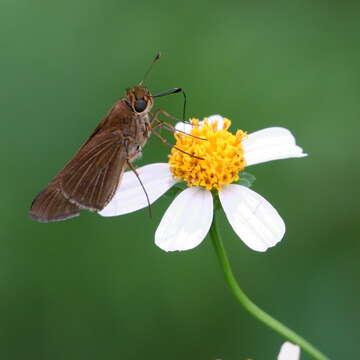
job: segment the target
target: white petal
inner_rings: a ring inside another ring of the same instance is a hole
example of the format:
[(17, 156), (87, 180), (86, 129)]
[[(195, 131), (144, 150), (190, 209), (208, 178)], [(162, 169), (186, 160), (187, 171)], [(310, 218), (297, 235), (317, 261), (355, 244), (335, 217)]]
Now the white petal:
[(212, 115), (208, 117), (209, 124), (211, 124), (215, 122), (217, 122), (217, 129), (222, 131), (224, 123), (224, 118), (220, 115)]
[(247, 246), (256, 251), (264, 251), (273, 246), (281, 240), (285, 232), (285, 225), (282, 219), (278, 213), (267, 200), (255, 192), (244, 186), (231, 184), (223, 187), (219, 194), (220, 200), (227, 218), (234, 230), (240, 238)]
[[(147, 199), (145, 194), (135, 174), (131, 171), (126, 171), (122, 180), (113, 198), (109, 203), (99, 214), (103, 216), (115, 216), (133, 212), (148, 206)], [(167, 163), (155, 163), (138, 168), (137, 171), (142, 182), (149, 197), (150, 203), (154, 202), (178, 181), (172, 176)]]
[(178, 122), (175, 127), (179, 132), (183, 132), (187, 134), (190, 134), (193, 128), (193, 126), (191, 124), (183, 122)]
[[(210, 124), (217, 122), (217, 129), (219, 130), (223, 129), (224, 122), (224, 118), (220, 115), (212, 115), (207, 118)], [(188, 134), (190, 134), (193, 128), (193, 126), (191, 124), (183, 122), (178, 122), (175, 127), (179, 132), (184, 132)], [(204, 124), (204, 121), (202, 120), (198, 122), (200, 127)]]
[(165, 213), (155, 233), (155, 244), (165, 251), (178, 251), (191, 249), (199, 245), (207, 235), (211, 225), (213, 217), (213, 201), (211, 192), (198, 187), (190, 187), (179, 194), (173, 201)]
[(297, 345), (293, 344), (289, 342), (285, 342), (282, 346), (280, 350), (280, 352), (277, 359), (280, 360), (299, 360), (300, 358), (300, 347)]
[(294, 137), (289, 130), (279, 127), (271, 127), (273, 128), (268, 128), (249, 134), (242, 142), (246, 162), (248, 166), (273, 160), (291, 158), (297, 158), (307, 156), (300, 147), (296, 145)]

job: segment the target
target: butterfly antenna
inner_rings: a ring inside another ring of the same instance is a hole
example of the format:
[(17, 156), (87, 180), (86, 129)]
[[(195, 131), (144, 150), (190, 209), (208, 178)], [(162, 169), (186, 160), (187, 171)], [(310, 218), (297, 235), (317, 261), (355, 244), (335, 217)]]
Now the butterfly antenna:
[(160, 58), (161, 57), (161, 53), (159, 51), (154, 58), (145, 74), (144, 73), (143, 80), (140, 81), (139, 85), (143, 85), (144, 82), (148, 75), (152, 69), (154, 65)]

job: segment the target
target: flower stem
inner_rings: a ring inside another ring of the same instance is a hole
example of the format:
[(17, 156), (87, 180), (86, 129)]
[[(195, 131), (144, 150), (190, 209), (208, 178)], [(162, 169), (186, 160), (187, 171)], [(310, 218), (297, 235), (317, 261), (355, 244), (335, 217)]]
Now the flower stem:
[(301, 348), (315, 359), (322, 360), (330, 360), (328, 358), (303, 338), (287, 327), (266, 313), (253, 303), (241, 289), (238, 284), (231, 269), (229, 261), (219, 233), (216, 224), (216, 213), (215, 211), (213, 222), (210, 231), (210, 235), (216, 252), (218, 257), (228, 285), (236, 298), (241, 305), (256, 318), (275, 331), (293, 343), (298, 344)]

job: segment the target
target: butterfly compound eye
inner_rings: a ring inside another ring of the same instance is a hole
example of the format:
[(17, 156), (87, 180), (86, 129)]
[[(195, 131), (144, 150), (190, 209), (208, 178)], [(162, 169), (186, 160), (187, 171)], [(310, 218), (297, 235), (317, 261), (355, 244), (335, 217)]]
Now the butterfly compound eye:
[(143, 112), (145, 109), (147, 105), (147, 102), (143, 99), (138, 99), (137, 101), (136, 99), (135, 106), (135, 110), (138, 112)]

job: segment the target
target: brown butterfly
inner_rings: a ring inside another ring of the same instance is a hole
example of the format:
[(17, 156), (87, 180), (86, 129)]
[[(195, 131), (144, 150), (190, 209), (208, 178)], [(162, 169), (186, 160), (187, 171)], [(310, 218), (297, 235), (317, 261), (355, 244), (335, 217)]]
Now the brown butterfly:
[[(126, 97), (117, 101), (106, 116), (95, 129), (88, 139), (74, 156), (39, 195), (33, 201), (30, 210), (30, 216), (37, 221), (44, 222), (59, 221), (78, 216), (81, 209), (87, 209), (93, 211), (100, 211), (107, 205), (114, 195), (117, 188), (121, 182), (122, 175), (127, 168), (131, 169), (137, 174), (132, 162), (141, 156), (141, 151), (153, 131), (163, 142), (167, 141), (154, 131), (155, 127), (163, 126), (169, 129), (171, 125), (158, 119), (158, 114), (163, 113), (166, 117), (173, 118), (163, 110), (158, 110), (153, 114), (149, 113), (154, 104), (153, 98), (183, 91), (179, 88), (170, 89), (152, 96), (150, 92), (143, 84), (143, 79), (138, 86), (126, 90)], [(153, 65), (159, 58), (161, 54), (157, 54), (151, 65)], [(151, 66), (144, 77), (149, 73)]]

